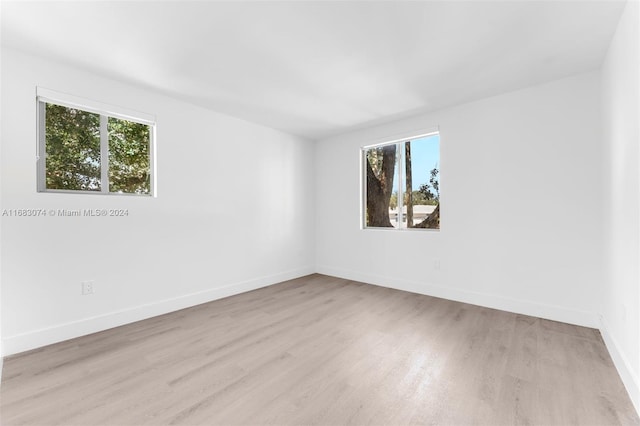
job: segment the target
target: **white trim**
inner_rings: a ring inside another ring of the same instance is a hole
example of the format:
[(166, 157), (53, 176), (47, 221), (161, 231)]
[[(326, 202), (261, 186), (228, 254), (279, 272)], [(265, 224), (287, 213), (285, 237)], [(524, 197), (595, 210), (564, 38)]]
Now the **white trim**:
[(231, 284), (225, 286), (206, 290), (117, 311), (97, 316), (57, 325), (4, 338), (3, 346), (4, 356), (11, 355), (59, 342), (157, 316), (237, 294), (242, 293), (284, 281), (312, 274), (315, 269), (311, 266)]
[(72, 190), (50, 189), (45, 189), (47, 190), (37, 191), (42, 194), (78, 194), (89, 195), (112, 196), (120, 196), (143, 197), (152, 197), (155, 195), (151, 193), (140, 193), (108, 192), (104, 192), (96, 190)]
[(400, 290), (467, 303), (484, 307), (557, 321), (593, 328), (598, 328), (598, 318), (595, 312), (582, 311), (554, 305), (543, 304), (486, 293), (475, 292), (466, 290), (448, 287), (437, 284), (400, 279), (391, 277), (387, 277), (327, 266), (318, 266), (315, 271), (318, 273)]
[(36, 100), (37, 107), (37, 128), (38, 142), (36, 154), (37, 184), (37, 188), (38, 192), (42, 192), (46, 191), (46, 116), (46, 107), (44, 103)]
[[(397, 193), (396, 202), (397, 214), (396, 221), (398, 225), (398, 230), (408, 229), (408, 224), (404, 227), (404, 212), (405, 177), (406, 169), (404, 151), (405, 144), (411, 141), (406, 139), (405, 141), (396, 143), (397, 178), (398, 184), (396, 189)], [(403, 250), (402, 243), (399, 242), (398, 250), (398, 254), (401, 254)]]
[(38, 101), (43, 102), (51, 103), (72, 108), (76, 108), (90, 112), (109, 116), (152, 126), (155, 126), (156, 118), (154, 115), (122, 107), (96, 101), (40, 87), (36, 87), (36, 94)]
[(383, 145), (401, 142), (410, 139), (415, 139), (434, 135), (440, 133), (439, 125), (410, 131), (405, 131), (371, 139), (371, 144), (361, 146), (361, 149), (370, 148)]
[(410, 228), (404, 227), (400, 228), (390, 227), (370, 227), (362, 226), (361, 230), (371, 231), (390, 232), (403, 232), (407, 233), (420, 232), (436, 232), (436, 233), (440, 232), (440, 228)]
[(361, 146), (361, 150), (373, 148), (386, 145), (396, 144), (412, 140), (424, 138), (440, 134), (439, 127), (435, 127), (427, 130), (422, 130), (414, 132), (405, 132), (384, 138), (375, 138), (373, 143)]
[(603, 316), (599, 316), (600, 324), (599, 328), (604, 342), (626, 389), (637, 413), (640, 415), (640, 381), (639, 372), (634, 370), (633, 366), (623, 352), (613, 335), (609, 333), (609, 329), (608, 324)]
[(367, 184), (366, 151), (360, 148), (359, 153), (360, 158), (359, 159), (360, 166), (359, 171), (359, 185), (361, 197), (360, 198), (360, 204), (359, 208), (360, 218), (360, 230), (366, 229), (366, 216), (367, 194), (367, 189), (366, 191)]
[(102, 194), (110, 194), (109, 171), (109, 144), (108, 121), (108, 117), (104, 115), (100, 115), (100, 155), (101, 177), (100, 182)]
[(150, 135), (149, 164), (151, 176), (150, 177), (150, 195), (155, 198), (157, 197), (157, 139), (156, 141), (157, 133), (156, 126), (150, 126)]

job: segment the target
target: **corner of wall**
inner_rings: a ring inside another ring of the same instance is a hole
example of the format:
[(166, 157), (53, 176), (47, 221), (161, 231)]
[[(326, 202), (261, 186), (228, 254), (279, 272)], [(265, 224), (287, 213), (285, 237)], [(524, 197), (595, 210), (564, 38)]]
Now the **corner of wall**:
[[(0, 277), (0, 385), (1, 385), (2, 381), (3, 362), (5, 347), (3, 343), (2, 322), (2, 280)], [(0, 180), (0, 194), (2, 190), (1, 181), (1, 177)], [(0, 212), (2, 209), (2, 202), (0, 201)], [(1, 243), (0, 245), (0, 259), (1, 257)], [(2, 241), (1, 236), (1, 230), (0, 232), (0, 242)], [(0, 195), (0, 200), (2, 199), (2, 196)], [(0, 276), (2, 275), (0, 272)], [(0, 228), (1, 229), (1, 223)], [(1, 272), (1, 266), (0, 267)], [(0, 264), (1, 265), (1, 261)]]
[(609, 333), (607, 323), (604, 317), (600, 315), (600, 331), (605, 344), (633, 404), (637, 412), (640, 413), (640, 377), (638, 377), (638, 372), (634, 370), (633, 366), (621, 349), (617, 341), (613, 335)]
[(640, 415), (640, 332), (636, 316), (626, 316), (638, 311), (640, 300), (637, 284), (639, 275), (638, 266), (638, 256), (640, 252), (640, 215), (638, 189), (640, 185), (640, 158), (637, 144), (640, 133), (640, 122), (636, 119), (640, 106), (640, 81), (637, 74), (640, 69), (640, 50), (638, 33), (640, 29), (640, 7), (638, 2), (629, 0), (626, 5), (607, 51), (601, 70), (601, 99), (602, 131), (605, 189), (608, 199), (604, 200), (605, 210), (604, 249), (606, 278), (602, 285), (599, 325), (602, 337), (620, 377), (636, 410)]

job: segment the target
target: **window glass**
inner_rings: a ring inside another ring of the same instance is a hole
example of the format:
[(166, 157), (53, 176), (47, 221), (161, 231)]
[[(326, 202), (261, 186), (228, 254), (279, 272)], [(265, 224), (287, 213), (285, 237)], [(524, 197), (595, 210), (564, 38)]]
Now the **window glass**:
[(404, 142), (405, 188), (403, 205), (404, 221), (407, 228), (430, 228), (435, 229), (439, 228), (439, 141), (437, 136), (431, 136)]
[(398, 164), (397, 146), (394, 144), (365, 149), (366, 183), (366, 226), (371, 227), (392, 227), (397, 226), (398, 222), (397, 217), (398, 211), (397, 204), (397, 188), (395, 184), (398, 180)]
[(44, 152), (45, 161), (38, 161), (38, 187), (40, 191), (68, 191), (152, 195), (152, 152), (153, 124), (146, 124), (112, 116), (95, 109), (88, 111), (74, 107), (59, 105), (54, 102), (39, 100), (39, 152)]
[(150, 154), (149, 150), (150, 144), (150, 128), (146, 125), (116, 118), (108, 117), (109, 150), (109, 192), (115, 192), (145, 194), (150, 194), (150, 169), (149, 164)]
[(407, 229), (411, 228), (440, 229), (440, 181), (439, 158), (439, 134), (431, 134), (396, 142), (363, 148), (364, 175), (364, 224), (366, 228), (386, 228)]

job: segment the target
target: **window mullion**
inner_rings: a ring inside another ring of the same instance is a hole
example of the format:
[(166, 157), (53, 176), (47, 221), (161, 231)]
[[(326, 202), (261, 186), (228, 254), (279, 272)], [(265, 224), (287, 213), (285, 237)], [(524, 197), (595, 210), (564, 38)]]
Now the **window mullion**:
[(108, 125), (108, 117), (104, 115), (100, 115), (100, 138), (101, 156), (100, 154), (101, 162), (101, 192), (105, 193), (109, 193), (109, 148)]
[(360, 163), (360, 168), (361, 190), (362, 190), (361, 197), (361, 229), (367, 228), (367, 191), (368, 187), (367, 174), (367, 151), (363, 148), (360, 153), (361, 154)]
[(46, 104), (43, 102), (38, 102), (38, 138), (37, 161), (37, 183), (39, 191), (46, 191)]
[(401, 142), (396, 144), (397, 158), (398, 178), (397, 197), (398, 221), (398, 229), (403, 229), (404, 215), (403, 207), (404, 195), (404, 191), (403, 166), (404, 168), (403, 159), (404, 159), (403, 152), (403, 143)]

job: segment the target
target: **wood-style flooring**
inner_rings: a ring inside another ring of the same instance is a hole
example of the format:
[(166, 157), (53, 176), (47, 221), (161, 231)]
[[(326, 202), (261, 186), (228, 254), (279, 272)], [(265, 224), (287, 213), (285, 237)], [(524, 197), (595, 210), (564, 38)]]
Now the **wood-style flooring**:
[(596, 330), (320, 275), (313, 275), (6, 358), (0, 393), (0, 424), (5, 425), (231, 425), (238, 424), (319, 425), (418, 424), (467, 425), (636, 425), (640, 423), (598, 331)]

